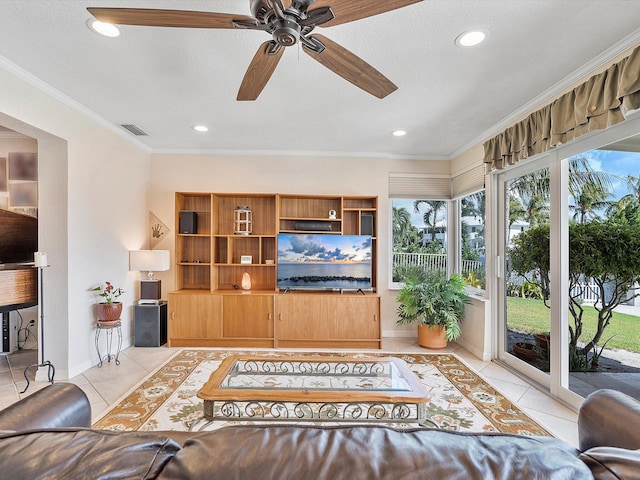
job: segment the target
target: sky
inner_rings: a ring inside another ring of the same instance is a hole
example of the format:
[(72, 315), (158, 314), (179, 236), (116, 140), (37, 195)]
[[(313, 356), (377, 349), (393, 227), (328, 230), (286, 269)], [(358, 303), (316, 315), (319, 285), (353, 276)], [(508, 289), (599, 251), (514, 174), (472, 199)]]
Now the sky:
[(629, 193), (626, 183), (627, 175), (640, 176), (640, 153), (634, 152), (629, 152), (605, 150), (592, 150), (576, 156), (577, 157), (586, 157), (589, 161), (594, 171), (602, 171), (611, 174), (611, 179), (614, 189), (614, 194), (608, 200), (617, 200)]
[(278, 263), (367, 263), (371, 263), (371, 236), (359, 236), (320, 234), (280, 234), (278, 238)]

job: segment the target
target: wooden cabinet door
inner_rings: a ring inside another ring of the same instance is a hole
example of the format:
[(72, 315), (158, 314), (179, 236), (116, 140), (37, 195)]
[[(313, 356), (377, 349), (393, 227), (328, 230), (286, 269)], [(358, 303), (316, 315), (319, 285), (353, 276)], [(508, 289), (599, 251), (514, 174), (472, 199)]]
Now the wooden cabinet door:
[(274, 334), (273, 320), (274, 316), (274, 295), (258, 295), (254, 294), (242, 295), (235, 294), (233, 295), (223, 295), (223, 337), (228, 338), (273, 338)]
[(220, 317), (220, 300), (218, 296), (207, 294), (169, 294), (169, 339), (196, 339), (217, 338), (221, 338)]
[(369, 296), (335, 296), (328, 299), (331, 304), (331, 309), (334, 313), (329, 324), (329, 335), (331, 339), (380, 339), (379, 297)]
[(277, 327), (278, 335), (278, 339), (287, 340), (311, 340), (326, 339), (328, 336), (328, 325), (330, 317), (333, 313), (324, 296), (297, 294), (281, 294), (278, 298), (278, 322)]

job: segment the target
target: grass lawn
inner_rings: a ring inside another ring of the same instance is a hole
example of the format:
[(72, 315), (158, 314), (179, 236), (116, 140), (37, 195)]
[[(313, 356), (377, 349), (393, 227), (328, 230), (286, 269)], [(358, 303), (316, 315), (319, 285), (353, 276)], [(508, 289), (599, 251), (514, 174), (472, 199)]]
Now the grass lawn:
[[(508, 328), (517, 331), (525, 333), (546, 333), (550, 331), (550, 310), (539, 300), (516, 297), (508, 297), (507, 301), (508, 323)], [(640, 317), (614, 312), (612, 320), (604, 332), (600, 343), (602, 344), (611, 337), (606, 346), (607, 348), (620, 349), (640, 353)], [(589, 341), (595, 333), (597, 322), (597, 311), (592, 307), (584, 305), (583, 324), (583, 331), (580, 341), (585, 342)], [(573, 325), (573, 317), (569, 316), (570, 325)]]

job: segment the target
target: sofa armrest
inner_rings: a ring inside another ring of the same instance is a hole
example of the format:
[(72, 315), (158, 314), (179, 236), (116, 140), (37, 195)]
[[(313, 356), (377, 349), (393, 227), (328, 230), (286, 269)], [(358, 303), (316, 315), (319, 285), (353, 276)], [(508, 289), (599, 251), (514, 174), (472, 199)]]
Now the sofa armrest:
[(66, 383), (55, 383), (44, 388), (17, 402), (0, 412), (0, 430), (22, 431), (35, 429), (69, 427), (91, 427), (91, 408), (89, 400), (83, 391), (77, 385)]
[(578, 427), (580, 448), (583, 452), (594, 447), (615, 447), (632, 450), (640, 449), (640, 402), (632, 397), (615, 390), (601, 389), (589, 395), (581, 406), (578, 418)]

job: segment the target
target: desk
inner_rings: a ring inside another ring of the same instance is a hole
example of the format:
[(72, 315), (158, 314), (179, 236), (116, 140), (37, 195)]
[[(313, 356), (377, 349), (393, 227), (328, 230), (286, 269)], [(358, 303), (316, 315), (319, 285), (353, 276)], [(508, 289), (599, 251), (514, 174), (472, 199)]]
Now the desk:
[[(95, 344), (99, 360), (98, 367), (103, 366), (103, 358), (109, 362), (113, 359), (116, 365), (120, 364), (119, 358), (122, 342), (121, 320), (117, 320), (112, 322), (98, 322), (95, 337)], [(104, 330), (107, 337), (107, 354), (103, 356), (101, 355), (99, 345), (99, 340), (101, 333)], [(115, 355), (111, 353), (112, 349), (113, 335), (115, 329), (117, 332), (118, 338), (117, 349)]]

